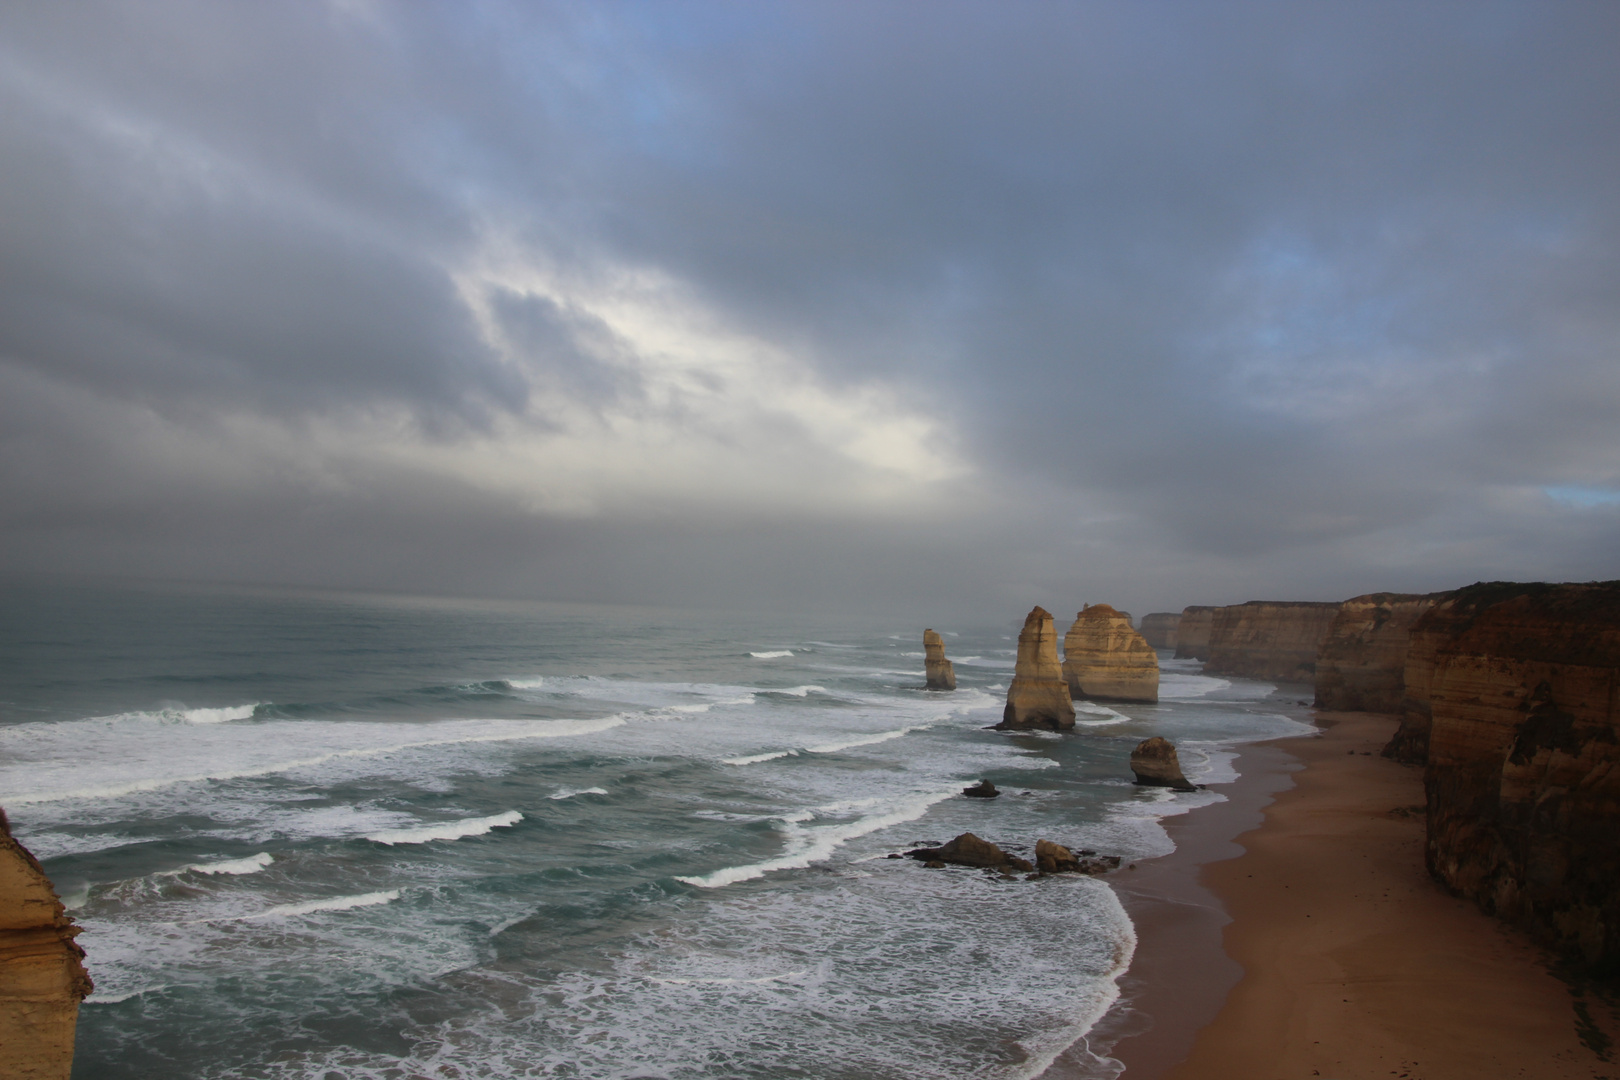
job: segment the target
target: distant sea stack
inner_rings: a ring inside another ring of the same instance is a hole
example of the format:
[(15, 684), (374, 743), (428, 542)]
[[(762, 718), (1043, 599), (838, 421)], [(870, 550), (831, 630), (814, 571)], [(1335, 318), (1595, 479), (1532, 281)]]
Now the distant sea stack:
[(1431, 719), (1426, 771), (1428, 867), (1445, 884), (1589, 964), (1612, 970), (1620, 961), (1620, 581), (1567, 585), (1483, 583), (1460, 590), (1438, 603), (1413, 626), (1414, 664)]
[(927, 689), (953, 691), (957, 688), (953, 663), (945, 658), (944, 645), (941, 635), (931, 629), (925, 629), (923, 639), (925, 651), (926, 685)]
[(92, 991), (93, 985), (83, 966), (84, 951), (72, 939), (79, 933), (33, 854), (12, 837), (0, 811), (0, 1075), (36, 1080), (68, 1080), (71, 1072), (76, 1022), (80, 1002)]
[(1181, 613), (1157, 612), (1144, 616), (1139, 629), (1142, 636), (1153, 649), (1173, 650), (1177, 648), (1178, 627), (1182, 617)]
[(1340, 603), (1255, 601), (1214, 609), (1205, 672), (1285, 682), (1313, 682), (1317, 654), (1339, 610)]
[(1132, 628), (1128, 617), (1107, 604), (1084, 605), (1065, 636), (1062, 673), (1073, 698), (1082, 699), (1145, 702), (1158, 702), (1159, 669), (1157, 655), (1141, 634)]
[(1068, 685), (1058, 659), (1053, 615), (1037, 605), (1029, 614), (1019, 635), (1015, 673), (1009, 688), (1003, 719), (996, 727), (1003, 730), (1025, 729), (1070, 730), (1075, 725), (1075, 714)]
[(1215, 608), (1211, 606), (1189, 606), (1184, 609), (1178, 622), (1175, 649), (1175, 659), (1187, 659), (1208, 660), (1211, 633)]
[(1404, 694), (1406, 661), (1412, 628), (1415, 622), (1446, 594), (1439, 593), (1423, 595), (1372, 593), (1343, 602), (1318, 652), (1315, 674), (1315, 706), (1323, 710), (1398, 713)]

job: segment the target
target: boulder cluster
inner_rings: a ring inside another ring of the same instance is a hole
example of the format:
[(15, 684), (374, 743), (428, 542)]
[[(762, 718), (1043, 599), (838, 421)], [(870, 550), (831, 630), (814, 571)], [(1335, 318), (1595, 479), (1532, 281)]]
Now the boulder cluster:
[(1099, 856), (1092, 850), (1073, 851), (1062, 845), (1042, 839), (1035, 843), (1035, 862), (1006, 852), (998, 846), (971, 833), (964, 833), (943, 845), (918, 847), (904, 853), (891, 853), (890, 858), (910, 858), (923, 862), (925, 867), (935, 869), (953, 865), (998, 871), (1004, 877), (1020, 871), (1032, 878), (1064, 873), (1102, 874), (1119, 867), (1121, 860), (1119, 856)]

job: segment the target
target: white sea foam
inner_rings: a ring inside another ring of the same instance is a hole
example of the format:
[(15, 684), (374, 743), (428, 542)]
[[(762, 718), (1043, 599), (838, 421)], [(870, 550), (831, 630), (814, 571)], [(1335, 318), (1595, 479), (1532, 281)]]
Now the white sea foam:
[(734, 765), (738, 766), (758, 763), (796, 755), (801, 752), (797, 749), (791, 749), (720, 759), (723, 764)]
[(98, 990), (82, 1001), (86, 1005), (103, 1005), (116, 1004), (147, 993), (159, 991), (167, 988), (167, 984), (156, 984), (122, 992), (109, 994), (105, 994)]
[(835, 753), (840, 751), (889, 741), (919, 730), (926, 730), (932, 725), (920, 724), (893, 730), (858, 736), (835, 742), (827, 743), (805, 748), (807, 752), (819, 754)]
[(543, 676), (523, 679), (510, 679), (504, 680), (510, 688), (524, 690), (542, 688), (547, 685), (547, 681)]
[(583, 789), (565, 789), (546, 796), (552, 800), (565, 800), (576, 796), (589, 794), (604, 795), (609, 793), (601, 787), (591, 787)]
[(335, 912), (385, 904), (399, 898), (401, 891), (396, 889), (289, 904), (276, 906), (255, 914), (240, 916), (228, 921), (246, 921), (275, 918), (286, 918), (324, 912)]
[(206, 875), (223, 875), (238, 876), (258, 873), (272, 864), (274, 858), (267, 852), (261, 852), (249, 857), (205, 863), (189, 864), (174, 870), (160, 872), (159, 876), (177, 876), (187, 873), (194, 873)]
[(762, 659), (772, 659), (776, 658), (789, 657), (794, 655), (792, 650), (782, 650), (760, 651), (750, 651), (749, 655), (755, 658)]
[(779, 695), (785, 695), (803, 698), (812, 693), (818, 693), (825, 694), (829, 692), (826, 688), (818, 685), (802, 685), (789, 688), (780, 688), (760, 689), (759, 693)]
[(257, 702), (242, 705), (221, 707), (192, 708), (176, 705), (155, 710), (129, 712), (90, 719), (112, 722), (140, 722), (174, 724), (215, 724), (251, 718), (258, 706)]
[(486, 817), (442, 822), (411, 828), (384, 830), (368, 834), (365, 839), (386, 845), (426, 843), (441, 840), (453, 840), (486, 834), (495, 828), (509, 827), (524, 819), (520, 812), (514, 810)]

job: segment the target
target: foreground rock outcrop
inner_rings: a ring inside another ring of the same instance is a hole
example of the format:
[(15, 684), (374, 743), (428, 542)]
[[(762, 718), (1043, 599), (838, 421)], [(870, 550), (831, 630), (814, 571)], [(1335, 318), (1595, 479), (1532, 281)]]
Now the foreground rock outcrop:
[(930, 864), (944, 864), (1030, 872), (1036, 868), (1029, 861), (1006, 853), (995, 844), (984, 840), (971, 833), (964, 833), (938, 848), (918, 848), (907, 852), (906, 856)]
[(1561, 585), (1488, 583), (1462, 589), (1437, 604), (1414, 627), (1417, 690), (1426, 695), (1431, 724), (1425, 773), (1428, 867), (1445, 884), (1588, 964), (1612, 970), (1620, 963), (1620, 582)]
[(944, 644), (941, 635), (931, 629), (925, 629), (923, 638), (925, 653), (926, 687), (933, 690), (955, 690), (957, 685), (952, 662), (945, 657)]
[(1423, 595), (1376, 593), (1356, 597), (1341, 604), (1318, 653), (1315, 674), (1315, 706), (1323, 710), (1398, 713), (1404, 694), (1407, 655), (1413, 624), (1446, 594), (1439, 593)]
[(1216, 607), (1198, 605), (1185, 607), (1178, 622), (1174, 658), (1208, 660), (1213, 617)]
[(1179, 791), (1192, 791), (1196, 789), (1185, 777), (1180, 766), (1175, 746), (1161, 737), (1153, 737), (1138, 744), (1133, 750), (1130, 761), (1136, 784), (1146, 786), (1159, 786), (1172, 788)]
[(1174, 650), (1177, 646), (1178, 628), (1182, 617), (1181, 613), (1163, 612), (1155, 612), (1144, 616), (1139, 627), (1140, 633), (1150, 646), (1155, 649)]
[(1079, 612), (1064, 638), (1064, 657), (1061, 670), (1072, 697), (1078, 699), (1148, 702), (1158, 701), (1159, 671), (1157, 655), (1140, 633), (1133, 629), (1128, 617), (1107, 604), (1087, 605)]
[(1264, 601), (1251, 602), (1214, 609), (1205, 672), (1285, 682), (1313, 682), (1318, 652), (1339, 610), (1339, 603)]
[(1002, 721), (996, 727), (1002, 730), (1027, 729), (1071, 730), (1075, 723), (1075, 713), (1068, 685), (1059, 662), (1053, 616), (1038, 605), (1027, 616), (1019, 637), (1014, 677), (1010, 685)]
[(94, 987), (83, 966), (84, 951), (72, 940), (79, 933), (33, 854), (11, 836), (4, 814), (0, 811), (0, 1077), (34, 1080), (67, 1080), (71, 1071), (78, 1006)]
[(1035, 845), (1036, 870), (1042, 874), (1075, 873), (1098, 875), (1117, 869), (1121, 861), (1119, 856), (1096, 857), (1094, 852), (1088, 851), (1077, 853), (1066, 847), (1040, 838)]

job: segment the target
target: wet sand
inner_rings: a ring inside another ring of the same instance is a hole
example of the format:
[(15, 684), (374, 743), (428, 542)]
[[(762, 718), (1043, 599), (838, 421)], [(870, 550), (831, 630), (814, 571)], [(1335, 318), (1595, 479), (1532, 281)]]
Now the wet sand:
[[(1395, 727), (1393, 718), (1363, 714), (1321, 714), (1322, 736), (1246, 747), (1237, 763), (1243, 779), (1222, 789), (1230, 801), (1166, 822), (1179, 847), (1175, 853), (1112, 878), (1138, 926), (1139, 952), (1122, 985), (1126, 1001), (1093, 1034), (1091, 1042), (1125, 1064), (1127, 1080), (1303, 1080), (1309, 1078), (1397, 1077), (1406, 1080), (1478, 1080), (1482, 1078), (1620, 1078), (1620, 1070), (1582, 1042), (1571, 988), (1548, 972), (1546, 955), (1525, 937), (1445, 892), (1424, 871), (1421, 771), (1376, 756)], [(1581, 1002), (1602, 1027), (1614, 1032), (1613, 1010), (1594, 997)]]

